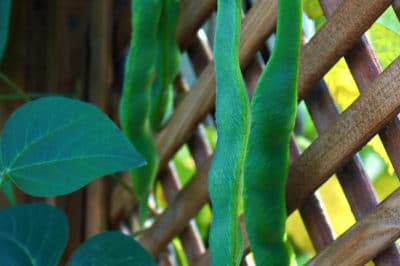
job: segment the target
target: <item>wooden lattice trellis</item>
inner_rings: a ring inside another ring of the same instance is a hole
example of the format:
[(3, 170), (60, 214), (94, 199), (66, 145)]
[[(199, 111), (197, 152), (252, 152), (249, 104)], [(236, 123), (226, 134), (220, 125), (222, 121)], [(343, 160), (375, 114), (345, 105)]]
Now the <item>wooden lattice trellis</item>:
[[(400, 61), (399, 57), (383, 71), (367, 38), (363, 35), (376, 19), (391, 5), (400, 19), (400, 0), (320, 0), (327, 21), (310, 40), (304, 40), (301, 55), (298, 94), (300, 100), (304, 100), (320, 136), (301, 155), (293, 138), (291, 145), (291, 160), (287, 190), (287, 209), (289, 214), (298, 208), (317, 254), (307, 265), (360, 265), (372, 260), (378, 265), (400, 265), (400, 254), (395, 242), (400, 237), (400, 189), (394, 192), (379, 205), (375, 192), (356, 153), (374, 134), (379, 134), (397, 175), (400, 176), (400, 149), (395, 148), (400, 142), (400, 123), (396, 115), (400, 110)], [(213, 70), (211, 48), (195, 34), (216, 8), (216, 0), (181, 0), (181, 14), (177, 35), (181, 50), (187, 52), (198, 78), (194, 86), (189, 90), (183, 79), (178, 77), (175, 83), (176, 90), (183, 95), (174, 112), (165, 126), (155, 137), (156, 145), (160, 158), (159, 178), (169, 205), (138, 238), (147, 250), (156, 257), (160, 256), (174, 237), (179, 236), (190, 265), (209, 265), (209, 254), (200, 238), (195, 224), (190, 222), (194, 216), (209, 200), (207, 190), (207, 172), (212, 156), (212, 151), (204, 136), (202, 121), (212, 110), (215, 97), (215, 82)], [(10, 42), (18, 46), (14, 50), (9, 47), (3, 66), (9, 77), (28, 90), (37, 88), (41, 78), (47, 82), (45, 87), (50, 91), (52, 86), (62, 92), (71, 92), (78, 77), (84, 82), (78, 96), (97, 104), (105, 111), (115, 116), (117, 99), (110, 104), (112, 77), (111, 61), (120, 59), (129, 42), (129, 12), (114, 8), (115, 21), (111, 20), (112, 8), (118, 0), (104, 0), (98, 5), (93, 1), (77, 4), (67, 0), (59, 1), (57, 5), (43, 0), (32, 2), (46, 8), (35, 7), (30, 12), (29, 5), (18, 0), (20, 9), (13, 12), (13, 20), (28, 32), (30, 28), (43, 30), (43, 37), (61, 28), (61, 37), (72, 42), (59, 48), (61, 42), (50, 36), (44, 44), (49, 54), (43, 55), (49, 64), (38, 70), (30, 65), (37, 66), (41, 55), (25, 47), (22, 40), (27, 41), (34, 37), (10, 36)], [(135, 201), (121, 186), (113, 186), (112, 191), (108, 191), (109, 181), (102, 179), (69, 196), (50, 200), (64, 208), (70, 217), (71, 233), (68, 254), (87, 236), (109, 227), (117, 227), (123, 219), (127, 217)], [(258, 0), (245, 15), (242, 25), (240, 52), (240, 62), (250, 93), (263, 66), (262, 60), (255, 56), (276, 26), (277, 0)], [(357, 223), (336, 240), (318, 197), (312, 193), (335, 173), (339, 180)], [(341, 57), (345, 58), (360, 91), (361, 95), (347, 110), (340, 114), (322, 79), (327, 72)], [(168, 163), (179, 148), (187, 143), (198, 170), (185, 187), (181, 188), (174, 169)], [(57, 18), (49, 17), (49, 21), (27, 26), (29, 21), (51, 11), (53, 7), (60, 11)], [(10, 61), (21, 58), (21, 47), (28, 51), (24, 60), (25, 72), (17, 70), (19, 64)], [(2, 123), (13, 107), (2, 105)], [(43, 45), (43, 40), (33, 40), (34, 49)], [(66, 27), (63, 23), (51, 25), (52, 20), (69, 22)], [(20, 194), (20, 202), (32, 200)], [(65, 60), (63, 52), (72, 55), (70, 60)], [(79, 71), (64, 70), (79, 65)], [(73, 17), (83, 18), (75, 26)], [(56, 65), (60, 61), (65, 63), (62, 67)], [(246, 241), (246, 253), (250, 249)], [(81, 50), (82, 43), (88, 47)], [(60, 60), (50, 61), (54, 56)]]

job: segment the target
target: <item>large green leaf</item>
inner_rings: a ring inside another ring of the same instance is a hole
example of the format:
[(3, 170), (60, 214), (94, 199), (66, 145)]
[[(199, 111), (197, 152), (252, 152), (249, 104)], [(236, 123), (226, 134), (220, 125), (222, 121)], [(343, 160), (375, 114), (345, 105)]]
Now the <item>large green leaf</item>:
[(27, 266), (35, 265), (46, 266), (54, 266), (59, 259), (66, 244), (68, 235), (68, 229), (67, 220), (64, 214), (59, 210), (46, 204), (40, 203), (33, 203), (4, 209), (0, 210), (0, 265)]
[(156, 265), (150, 254), (137, 242), (132, 238), (124, 235), (118, 232), (111, 232), (113, 231), (99, 234), (89, 239), (82, 245), (79, 248), (73, 255), (67, 265), (68, 266), (106, 266), (110, 265), (117, 266), (149, 266)]
[(9, 20), (11, 5), (11, 0), (1, 0), (0, 3), (0, 62), (1, 62), (6, 45), (8, 32), (8, 28)]
[(1, 148), (3, 157), (4, 173), (0, 177), (9, 176), (21, 190), (35, 196), (55, 196), (69, 193), (82, 187), (97, 177), (115, 172), (140, 166), (145, 163), (143, 159), (113, 122), (93, 105), (76, 100), (59, 97), (45, 97), (28, 103), (17, 109), (11, 116), (4, 127)]

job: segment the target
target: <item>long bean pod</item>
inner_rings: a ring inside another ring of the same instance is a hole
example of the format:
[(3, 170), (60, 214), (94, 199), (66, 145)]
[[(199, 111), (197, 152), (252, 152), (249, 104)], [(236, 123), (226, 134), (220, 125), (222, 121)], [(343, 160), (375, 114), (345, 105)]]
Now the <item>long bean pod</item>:
[(179, 70), (179, 62), (180, 52), (175, 35), (179, 14), (179, 0), (164, 0), (159, 24), (157, 44), (158, 42), (158, 49), (156, 68), (156, 79), (152, 86), (151, 109), (150, 116), (151, 126), (155, 131), (161, 126), (164, 119), (170, 108), (172, 107), (173, 93), (172, 83)]
[(218, 0), (218, 8), (216, 28), (214, 43), (214, 57), (216, 84), (216, 118), (218, 137), (214, 155), (209, 172), (208, 188), (212, 205), (213, 213), (210, 234), (211, 265), (238, 265), (241, 259), (243, 246), (238, 217), (239, 211), (239, 204), (243, 188), (243, 166), (249, 131), (250, 117), (249, 102), (238, 61), (241, 12), (241, 0)]
[(297, 90), (298, 68), (301, 27), (301, 0), (279, 0), (276, 42), (270, 59), (257, 84), (251, 104), (251, 115), (252, 119), (248, 147), (246, 155), (244, 181), (244, 210), (245, 222), (251, 248), (254, 254), (257, 265), (272, 265), (283, 266), (293, 263), (291, 250), (287, 242), (285, 225), (286, 221), (285, 190), (289, 161), (289, 145), (290, 135), (294, 126), (297, 102)]
[(131, 170), (131, 176), (135, 192), (141, 203), (141, 220), (143, 223), (147, 210), (147, 200), (157, 170), (158, 158), (153, 142), (149, 121), (151, 87), (154, 80), (157, 44), (157, 34), (162, 5), (162, 0), (132, 0), (132, 24), (133, 30), (125, 70), (123, 89), (120, 105), (119, 116), (122, 129), (132, 143), (147, 161), (147, 165), (143, 167)]

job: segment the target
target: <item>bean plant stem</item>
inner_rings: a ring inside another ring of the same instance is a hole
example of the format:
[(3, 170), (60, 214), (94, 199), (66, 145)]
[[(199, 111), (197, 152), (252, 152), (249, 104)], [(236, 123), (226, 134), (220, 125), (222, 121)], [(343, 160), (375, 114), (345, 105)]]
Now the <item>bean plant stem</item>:
[(4, 73), (0, 72), (0, 80), (1, 80), (7, 84), (10, 88), (17, 92), (18, 95), (26, 102), (30, 101), (31, 99), (31, 97), (26, 94), (22, 89), (9, 79), (7, 77)]
[(127, 184), (123, 179), (119, 177), (115, 174), (111, 174), (110, 176), (111, 176), (113, 180), (114, 180), (132, 196), (132, 197), (136, 199), (136, 195), (132, 187)]
[(5, 180), (9, 178), (9, 177), (6, 172), (6, 169), (5, 169), (1, 172), (0, 177), (0, 188), (1, 188)]

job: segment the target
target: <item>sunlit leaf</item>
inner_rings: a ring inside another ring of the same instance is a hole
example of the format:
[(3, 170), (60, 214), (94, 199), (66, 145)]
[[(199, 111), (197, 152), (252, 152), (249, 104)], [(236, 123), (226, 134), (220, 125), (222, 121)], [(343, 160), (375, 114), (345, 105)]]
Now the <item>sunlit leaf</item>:
[(193, 159), (191, 156), (188, 148), (185, 144), (175, 155), (173, 158), (174, 165), (178, 174), (179, 179), (183, 186), (184, 185), (191, 179), (195, 172), (195, 164)]
[(386, 10), (377, 20), (376, 23), (377, 23), (385, 27), (386, 27), (399, 35), (400, 35), (400, 25), (397, 17), (392, 7), (391, 7), (387, 9)]
[(359, 92), (355, 82), (352, 76), (344, 59), (342, 59), (325, 75), (324, 79), (330, 91), (336, 102), (342, 110), (346, 109), (349, 105), (353, 103), (355, 99), (359, 96)]
[(333, 229), (336, 235), (339, 235), (343, 233), (347, 230), (355, 223), (355, 219), (350, 208), (349, 204), (339, 183), (336, 177), (332, 177), (319, 188), (321, 198), (325, 205), (325, 209), (327, 213)]
[(88, 240), (75, 251), (67, 265), (68, 266), (109, 266), (113, 265), (124, 266), (149, 266), (156, 265), (150, 254), (137, 242), (131, 237), (122, 234), (118, 232), (106, 232), (94, 236)]
[(303, 0), (303, 9), (306, 13), (309, 18), (314, 19), (318, 18), (324, 15), (322, 9), (318, 0)]
[(4, 126), (1, 149), (5, 171), (5, 175), (10, 177), (17, 186), (26, 193), (36, 196), (55, 196), (69, 193), (82, 187), (97, 177), (123, 170), (143, 165), (144, 161), (122, 133), (111, 120), (93, 105), (76, 100), (59, 97), (44, 97), (30, 102), (22, 106), (15, 111)]
[[(379, 137), (380, 136), (375, 136), (368, 142), (368, 146), (370, 147), (381, 157), (387, 168), (388, 173), (391, 175), (394, 173), (394, 169), (389, 158), (385, 148), (384, 147)], [(376, 169), (380, 166), (375, 166), (375, 171), (380, 169)], [(377, 176), (370, 176), (372, 179)], [(366, 166), (367, 169), (372, 166)]]
[(64, 214), (59, 210), (46, 204), (40, 203), (31, 203), (33, 204), (20, 205), (13, 207), (0, 210), (0, 251), (1, 265), (29, 266), (33, 265), (48, 266), (52, 266), (56, 265), (66, 244), (68, 235), (68, 229), (67, 220)]
[(367, 33), (371, 41), (374, 48), (376, 54), (381, 64), (385, 68), (397, 58), (400, 54), (400, 35), (394, 31), (383, 25), (378, 23), (374, 23)]

